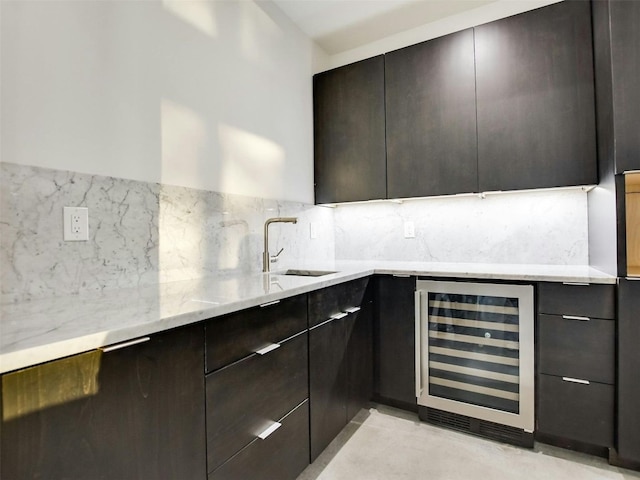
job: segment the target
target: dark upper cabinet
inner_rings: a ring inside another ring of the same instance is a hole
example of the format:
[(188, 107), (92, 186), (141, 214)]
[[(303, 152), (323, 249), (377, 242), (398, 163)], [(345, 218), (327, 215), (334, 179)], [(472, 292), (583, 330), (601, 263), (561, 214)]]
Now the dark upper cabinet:
[(640, 2), (634, 1), (610, 1), (609, 3), (611, 46), (611, 64), (613, 84), (613, 118), (615, 143), (616, 173), (640, 169), (640, 99), (640, 90), (637, 85), (640, 77), (640, 13)]
[(314, 98), (314, 113), (315, 203), (343, 202), (386, 198), (386, 173), (384, 91), (384, 55), (365, 60), (315, 75), (313, 80)]
[(197, 325), (155, 335), (147, 342), (105, 353), (96, 351), (74, 356), (4, 375), (2, 379), (2, 425), (0, 477), (4, 479), (141, 479), (172, 479), (201, 480), (206, 477), (204, 390), (204, 349), (203, 326)]
[(387, 188), (389, 198), (415, 197), (470, 192), (477, 191), (477, 155), (474, 38), (473, 30), (469, 29), (385, 54), (386, 125), (387, 131)]
[(475, 27), (479, 191), (509, 190), (589, 184), (597, 184), (597, 172), (592, 41), (590, 2), (568, 0), (556, 4)]
[(618, 324), (618, 452), (620, 459), (634, 463), (636, 469), (640, 464), (640, 373), (640, 350), (637, 345), (640, 338), (640, 281), (635, 280), (620, 280), (618, 298), (619, 317)]

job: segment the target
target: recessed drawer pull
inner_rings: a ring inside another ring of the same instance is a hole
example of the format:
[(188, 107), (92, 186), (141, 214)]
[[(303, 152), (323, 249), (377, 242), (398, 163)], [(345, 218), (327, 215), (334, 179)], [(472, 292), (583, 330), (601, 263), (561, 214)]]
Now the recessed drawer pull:
[(590, 319), (589, 317), (581, 316), (563, 315), (562, 318), (566, 320), (588, 321), (590, 321)]
[(260, 305), (260, 308), (269, 307), (267, 306), (275, 305), (281, 302), (279, 301), (281, 300), (277, 300), (269, 302)]
[(150, 340), (150, 337), (143, 337), (132, 340), (100, 348), (104, 354), (113, 351), (131, 346), (138, 344), (143, 343)]
[(256, 353), (260, 355), (264, 355), (280, 347), (282, 345), (274, 343), (260, 349), (255, 352)]
[(344, 312), (341, 312), (331, 316), (330, 318), (333, 320), (338, 320), (343, 318), (347, 316), (348, 314)]
[(568, 382), (581, 384), (588, 385), (591, 383), (587, 380), (578, 379), (569, 377), (562, 377), (562, 380)]
[(350, 314), (357, 312), (361, 310), (361, 307), (357, 306), (358, 307), (352, 307), (345, 309), (346, 312)]
[(274, 423), (257, 436), (259, 438), (263, 440), (264, 440), (268, 437), (279, 428), (280, 428), (282, 424), (278, 422), (274, 422)]

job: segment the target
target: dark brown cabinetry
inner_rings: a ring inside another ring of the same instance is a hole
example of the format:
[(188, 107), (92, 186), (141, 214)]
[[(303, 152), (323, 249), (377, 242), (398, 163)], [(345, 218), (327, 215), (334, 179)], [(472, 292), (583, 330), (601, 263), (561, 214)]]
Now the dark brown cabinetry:
[(376, 310), (374, 325), (374, 394), (377, 401), (401, 408), (417, 411), (417, 404), (415, 390), (415, 299), (416, 279), (412, 277), (378, 276), (374, 278)]
[(536, 439), (568, 448), (597, 452), (599, 447), (605, 453), (606, 449), (614, 446), (615, 376), (615, 285), (576, 285), (541, 283), (538, 287), (537, 318), (537, 352), (538, 358)]
[(344, 427), (358, 410), (366, 406), (371, 397), (372, 356), (371, 339), (371, 301), (367, 293), (367, 278), (309, 293), (309, 376), (311, 460), (315, 459)]
[(640, 350), (638, 346), (640, 339), (640, 280), (623, 280), (619, 284), (619, 294), (618, 371), (618, 439), (617, 450), (619, 461), (632, 464), (635, 469), (640, 468)]
[(95, 351), (7, 374), (2, 376), (2, 424), (0, 477), (4, 479), (40, 478), (45, 479), (187, 479), (202, 480), (206, 475), (204, 388), (202, 369), (204, 361), (203, 325), (196, 325), (152, 336), (148, 341), (109, 352)]
[(477, 156), (474, 35), (472, 28), (386, 54), (385, 59), (386, 124), (387, 144), (387, 188), (389, 198), (416, 197), (477, 191)]
[(277, 478), (294, 479), (309, 462), (308, 429), (308, 371), (307, 296), (301, 295), (211, 320), (206, 323), (207, 355), (206, 399), (207, 435), (207, 466), (210, 479), (245, 478), (268, 478), (278, 472)]
[(314, 113), (315, 203), (327, 203), (368, 200), (386, 198), (386, 181), (384, 95), (384, 56), (369, 59), (322, 73), (314, 76)]
[(475, 27), (479, 191), (506, 190), (590, 184), (597, 184), (597, 175), (593, 67), (590, 2), (568, 0), (536, 10)]

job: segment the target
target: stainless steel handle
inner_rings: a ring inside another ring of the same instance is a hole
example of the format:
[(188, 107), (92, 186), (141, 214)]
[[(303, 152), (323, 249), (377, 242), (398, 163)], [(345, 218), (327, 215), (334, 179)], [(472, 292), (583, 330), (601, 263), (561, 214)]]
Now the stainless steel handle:
[(563, 282), (563, 285), (582, 286), (588, 286), (591, 284), (587, 282)]
[(150, 337), (142, 337), (136, 339), (112, 345), (105, 347), (101, 347), (100, 349), (104, 353), (112, 352), (113, 351), (131, 346), (138, 344), (143, 343), (150, 340)]
[(568, 377), (562, 377), (562, 380), (568, 382), (581, 384), (588, 385), (591, 383), (587, 380), (579, 379)]
[(580, 316), (566, 315), (562, 315), (562, 318), (566, 320), (571, 320), (586, 321), (590, 321), (590, 317)]
[(420, 398), (422, 394), (422, 386), (421, 355), (421, 296), (420, 291), (416, 291), (414, 295), (415, 301), (415, 373), (415, 388), (416, 398)]
[(359, 306), (354, 307), (346, 308), (345, 311), (346, 312), (350, 314), (357, 312), (361, 310), (361, 307)]
[(264, 355), (280, 347), (281, 345), (279, 344), (273, 343), (269, 345), (260, 349), (255, 352), (256, 353), (260, 355)]
[(273, 424), (269, 426), (269, 427), (259, 434), (258, 433), (258, 438), (264, 440), (268, 437), (279, 428), (280, 428), (282, 424), (278, 422), (274, 422)]
[(347, 316), (348, 314), (349, 313), (341, 312), (331, 316), (330, 319), (334, 320), (338, 320), (343, 318)]
[(269, 302), (260, 305), (260, 308), (269, 307), (267, 306), (275, 305), (281, 302), (279, 301), (281, 300), (277, 300)]
[(391, 276), (401, 278), (408, 278), (412, 276), (409, 274), (394, 274)]

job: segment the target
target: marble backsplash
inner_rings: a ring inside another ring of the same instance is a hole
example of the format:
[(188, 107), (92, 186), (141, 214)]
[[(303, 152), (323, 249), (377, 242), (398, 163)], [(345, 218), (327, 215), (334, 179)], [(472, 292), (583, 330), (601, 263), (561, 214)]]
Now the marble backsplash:
[[(476, 195), (440, 197), (394, 203), (389, 202), (357, 204), (338, 206), (335, 212), (335, 224), (336, 260), (382, 260), (444, 262), (496, 263), (561, 265), (587, 265), (589, 261), (587, 193), (578, 188), (570, 189), (487, 194), (484, 199)], [(404, 222), (414, 222), (416, 238), (404, 238)]]
[[(333, 260), (335, 255), (333, 209), (305, 204), (218, 193), (181, 187), (18, 165), (0, 161), (0, 283), (3, 303), (90, 291), (151, 285), (164, 282), (199, 278), (210, 275), (257, 272), (262, 269), (263, 227), (266, 218), (281, 216), (297, 216), (298, 224), (275, 224), (270, 227), (270, 244), (272, 254), (284, 247), (280, 257), (283, 263)], [(63, 242), (63, 206), (82, 206), (89, 208), (89, 242)], [(310, 227), (313, 222), (316, 239), (310, 239)]]

